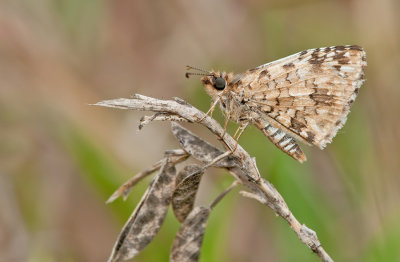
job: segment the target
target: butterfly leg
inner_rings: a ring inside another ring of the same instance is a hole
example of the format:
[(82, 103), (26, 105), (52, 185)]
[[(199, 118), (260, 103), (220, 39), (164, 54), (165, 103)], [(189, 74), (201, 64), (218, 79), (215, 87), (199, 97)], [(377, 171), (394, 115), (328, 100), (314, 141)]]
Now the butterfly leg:
[(225, 136), (227, 127), (230, 119), (230, 114), (231, 116), (230, 112), (226, 112), (226, 116), (224, 124), (223, 133), (221, 136), (222, 139), (224, 136)]
[(229, 150), (224, 153), (218, 156), (204, 166), (203, 165), (203, 169), (205, 169), (213, 165), (217, 162), (226, 157), (232, 154), (232, 151), (229, 151)]
[(210, 114), (210, 117), (212, 117), (213, 112), (216, 106), (220, 99), (220, 97), (218, 97), (212, 104), (210, 108), (203, 117), (199, 120), (198, 119), (199, 124), (201, 122)]
[(239, 126), (235, 132), (233, 136), (234, 139), (237, 140), (235, 138), (239, 132), (240, 129), (241, 131), (241, 127)]
[(247, 127), (248, 127), (249, 123), (250, 122), (245, 122), (247, 123), (242, 124), (241, 123), (235, 132), (234, 136), (233, 137), (236, 141), (234, 148), (231, 150), (233, 154), (233, 152), (237, 149), (239, 139), (242, 134)]

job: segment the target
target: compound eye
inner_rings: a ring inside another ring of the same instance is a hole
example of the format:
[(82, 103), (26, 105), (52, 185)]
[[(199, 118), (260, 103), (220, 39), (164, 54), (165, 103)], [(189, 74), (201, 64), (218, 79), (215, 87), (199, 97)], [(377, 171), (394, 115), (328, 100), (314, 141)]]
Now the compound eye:
[(221, 77), (217, 77), (215, 80), (215, 82), (214, 87), (218, 90), (222, 90), (224, 89), (226, 85), (226, 81)]

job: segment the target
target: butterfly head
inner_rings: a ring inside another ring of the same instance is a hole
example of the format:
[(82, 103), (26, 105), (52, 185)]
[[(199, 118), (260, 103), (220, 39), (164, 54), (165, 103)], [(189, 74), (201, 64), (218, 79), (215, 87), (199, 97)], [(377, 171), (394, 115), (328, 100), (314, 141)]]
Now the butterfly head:
[(227, 90), (227, 75), (224, 71), (223, 73), (217, 72), (212, 72), (212, 74), (204, 76), (200, 79), (205, 88), (206, 92), (212, 97), (218, 94), (222, 93)]
[(200, 72), (188, 72), (186, 73), (186, 77), (188, 78), (192, 75), (198, 75), (203, 77), (200, 79), (204, 86), (207, 93), (212, 97), (214, 97), (218, 95), (227, 91), (230, 82), (231, 74), (228, 74), (224, 72), (207, 71), (199, 68), (195, 68), (190, 66), (187, 66), (187, 70), (192, 69), (199, 71)]

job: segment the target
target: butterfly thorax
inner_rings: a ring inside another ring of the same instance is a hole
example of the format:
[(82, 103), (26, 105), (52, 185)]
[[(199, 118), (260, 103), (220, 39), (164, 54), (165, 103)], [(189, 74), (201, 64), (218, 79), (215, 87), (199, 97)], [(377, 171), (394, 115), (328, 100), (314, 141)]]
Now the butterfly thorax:
[[(258, 114), (254, 111), (252, 109), (247, 102), (249, 102), (245, 95), (243, 86), (240, 80), (243, 74), (236, 74), (231, 73), (219, 72), (215, 72), (211, 71), (211, 75), (203, 77), (201, 80), (204, 86), (206, 91), (211, 97), (213, 102), (217, 101), (223, 113), (231, 120), (242, 124), (247, 123), (251, 123), (255, 120), (259, 118)], [(225, 80), (226, 85), (222, 90), (218, 90), (218, 87), (216, 87), (216, 79), (220, 77)]]

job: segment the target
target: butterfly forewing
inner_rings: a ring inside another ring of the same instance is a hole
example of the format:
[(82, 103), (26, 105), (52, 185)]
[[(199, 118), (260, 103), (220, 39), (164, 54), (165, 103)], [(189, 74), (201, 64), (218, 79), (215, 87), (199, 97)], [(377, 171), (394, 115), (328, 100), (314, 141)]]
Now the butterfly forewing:
[[(351, 104), (354, 100), (363, 81), (364, 71), (366, 64), (365, 52), (358, 46), (337, 46), (324, 48), (310, 49), (264, 65), (249, 70), (243, 74), (235, 91), (246, 99), (249, 106), (254, 110), (260, 112), (261, 118), (269, 123), (274, 127), (281, 129), (290, 135), (308, 144), (313, 144), (322, 149), (330, 142), (345, 122)], [(261, 129), (263, 123), (256, 126)]]

